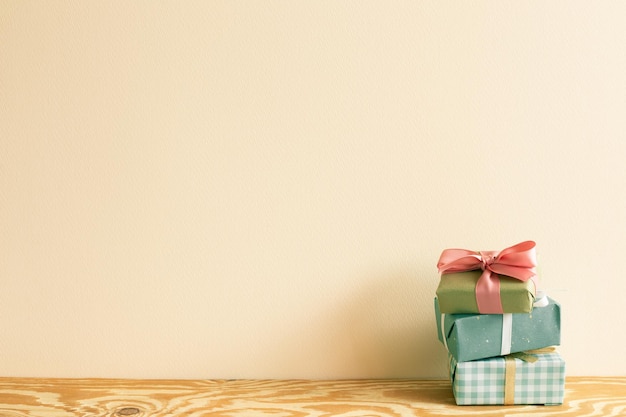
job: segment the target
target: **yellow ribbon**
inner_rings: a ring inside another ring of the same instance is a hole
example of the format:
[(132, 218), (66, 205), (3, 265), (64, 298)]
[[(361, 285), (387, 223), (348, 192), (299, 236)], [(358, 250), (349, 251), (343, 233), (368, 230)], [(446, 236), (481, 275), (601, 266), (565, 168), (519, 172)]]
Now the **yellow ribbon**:
[(504, 405), (510, 405), (514, 404), (515, 388), (515, 379), (516, 367), (515, 360), (516, 358), (530, 363), (534, 363), (539, 359), (536, 355), (540, 354), (553, 353), (556, 349), (554, 346), (545, 348), (513, 353), (508, 355), (504, 356), (505, 362), (505, 386)]

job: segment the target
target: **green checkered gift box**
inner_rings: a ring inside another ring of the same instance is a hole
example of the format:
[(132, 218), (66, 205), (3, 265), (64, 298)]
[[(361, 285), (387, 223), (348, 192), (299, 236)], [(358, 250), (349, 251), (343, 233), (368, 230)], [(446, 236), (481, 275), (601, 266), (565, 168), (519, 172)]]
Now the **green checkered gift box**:
[(565, 362), (553, 348), (516, 353), (510, 355), (457, 363), (453, 356), (449, 354), (450, 374), (453, 388), (453, 392), (457, 405), (518, 405), (525, 404), (556, 405), (563, 404), (565, 376)]

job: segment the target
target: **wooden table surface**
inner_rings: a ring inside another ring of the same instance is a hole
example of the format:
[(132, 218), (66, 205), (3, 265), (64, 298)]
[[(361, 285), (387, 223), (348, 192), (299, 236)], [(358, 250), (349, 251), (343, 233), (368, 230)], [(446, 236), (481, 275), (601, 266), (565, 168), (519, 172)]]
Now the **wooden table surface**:
[(44, 417), (198, 416), (265, 416), (270, 417), (335, 416), (354, 417), (377, 416), (455, 416), (459, 415), (508, 416), (626, 416), (626, 377), (569, 377), (566, 382), (565, 404), (558, 406), (455, 406), (450, 383), (443, 380), (164, 380), (78, 379), (0, 378), (0, 417), (40, 416)]

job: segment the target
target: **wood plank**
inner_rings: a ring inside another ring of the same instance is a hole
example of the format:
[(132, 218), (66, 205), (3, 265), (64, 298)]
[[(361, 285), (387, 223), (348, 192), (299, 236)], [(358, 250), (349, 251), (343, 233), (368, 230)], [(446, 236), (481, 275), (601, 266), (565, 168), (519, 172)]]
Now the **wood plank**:
[(455, 406), (450, 383), (444, 380), (343, 380), (327, 381), (305, 380), (149, 380), (0, 378), (0, 417), (83, 417), (210, 416), (270, 416), (274, 417), (371, 416), (383, 417), (400, 416), (455, 416), (459, 415), (502, 416), (626, 416), (626, 377), (571, 377), (567, 379), (565, 404), (558, 406)]

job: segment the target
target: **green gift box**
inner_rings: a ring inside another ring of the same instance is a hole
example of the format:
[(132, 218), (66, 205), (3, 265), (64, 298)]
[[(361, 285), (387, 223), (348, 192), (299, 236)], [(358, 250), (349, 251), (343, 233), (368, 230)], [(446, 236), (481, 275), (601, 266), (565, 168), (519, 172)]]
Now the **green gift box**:
[(565, 362), (557, 352), (525, 356), (535, 357), (535, 362), (512, 357), (516, 354), (465, 362), (456, 362), (453, 356), (449, 354), (450, 368), (450, 376), (456, 405), (557, 405), (563, 403), (565, 378)]
[[(446, 273), (442, 275), (436, 292), (441, 312), (447, 314), (457, 314), (480, 313), (476, 299), (476, 285), (482, 273), (480, 269), (470, 271)], [(503, 275), (498, 275), (500, 283), (500, 297), (503, 313), (528, 313), (532, 311), (535, 298), (535, 284), (533, 280), (523, 281)]]
[(496, 314), (444, 314), (440, 312), (438, 298), (434, 300), (438, 337), (457, 362), (462, 362), (553, 346), (560, 344), (560, 304), (547, 296), (542, 296), (535, 304), (532, 313)]

